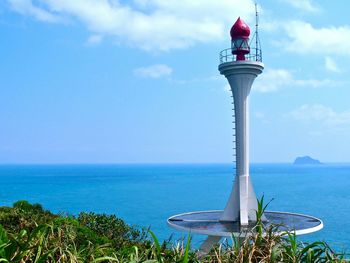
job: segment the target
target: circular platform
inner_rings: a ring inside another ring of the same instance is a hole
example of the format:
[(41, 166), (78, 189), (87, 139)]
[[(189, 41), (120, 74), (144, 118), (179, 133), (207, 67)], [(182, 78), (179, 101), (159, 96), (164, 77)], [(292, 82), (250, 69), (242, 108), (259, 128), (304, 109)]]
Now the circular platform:
[[(213, 211), (200, 211), (181, 214), (170, 217), (167, 221), (170, 226), (176, 229), (188, 232), (212, 236), (244, 236), (247, 234), (247, 230), (251, 229), (255, 226), (253, 224), (243, 228), (239, 224), (238, 222), (223, 222), (219, 220), (223, 212), (224, 211), (218, 210)], [(295, 231), (295, 235), (300, 235), (315, 232), (323, 228), (323, 222), (319, 219), (311, 216), (293, 213), (267, 211), (264, 214), (267, 220), (264, 224), (267, 228), (270, 225), (279, 225), (280, 232), (287, 231)]]

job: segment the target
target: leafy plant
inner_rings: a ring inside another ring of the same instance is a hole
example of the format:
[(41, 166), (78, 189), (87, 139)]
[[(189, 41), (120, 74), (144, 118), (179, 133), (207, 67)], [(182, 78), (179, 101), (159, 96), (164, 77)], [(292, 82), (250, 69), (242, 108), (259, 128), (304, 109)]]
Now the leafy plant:
[[(165, 241), (161, 244), (156, 235), (151, 230), (147, 231), (128, 225), (122, 220), (112, 215), (89, 213), (81, 213), (78, 217), (58, 215), (53, 214), (45, 209), (40, 205), (33, 205), (25, 201), (16, 202), (13, 207), (0, 207), (0, 262), (23, 263), (42, 263), (46, 262), (53, 263), (113, 262), (124, 263), (154, 263), (158, 262), (169, 263), (193, 263), (197, 262), (210, 263), (226, 263), (267, 262), (273, 263), (282, 262), (292, 263), (301, 262), (345, 262), (345, 253), (337, 254), (324, 242), (315, 242), (308, 244), (298, 242), (295, 233), (277, 231), (280, 226), (273, 226), (265, 227), (263, 220), (263, 214), (267, 206), (265, 206), (263, 197), (258, 203), (257, 218), (257, 225), (245, 237), (233, 238), (233, 244), (223, 243), (215, 247), (205, 257), (199, 257), (195, 250), (191, 250), (191, 238), (189, 234), (187, 241), (174, 242)], [(146, 237), (149, 232), (150, 238)]]

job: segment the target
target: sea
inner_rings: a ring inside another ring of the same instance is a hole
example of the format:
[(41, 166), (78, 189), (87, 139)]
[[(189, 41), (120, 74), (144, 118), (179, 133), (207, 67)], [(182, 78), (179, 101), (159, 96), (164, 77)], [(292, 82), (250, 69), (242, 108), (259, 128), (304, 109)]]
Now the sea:
[[(216, 210), (224, 208), (234, 181), (234, 166), (230, 164), (154, 164), (120, 165), (0, 165), (0, 206), (11, 206), (16, 200), (27, 200), (32, 203), (41, 203), (45, 208), (57, 213), (77, 215), (80, 211), (113, 214), (123, 219), (129, 224), (152, 229), (159, 239), (177, 241), (186, 237), (189, 233), (182, 233), (168, 227), (166, 221), (168, 217), (176, 214), (193, 211)], [(314, 216), (323, 220), (324, 227), (321, 231), (298, 237), (301, 242), (309, 242), (317, 240), (326, 241), (335, 249), (349, 251), (350, 247), (350, 164), (326, 164), (310, 166), (286, 164), (251, 164), (250, 173), (257, 197), (264, 196), (265, 202), (269, 202), (267, 210), (301, 213)], [(204, 240), (205, 236), (193, 236), (192, 246), (196, 247)]]

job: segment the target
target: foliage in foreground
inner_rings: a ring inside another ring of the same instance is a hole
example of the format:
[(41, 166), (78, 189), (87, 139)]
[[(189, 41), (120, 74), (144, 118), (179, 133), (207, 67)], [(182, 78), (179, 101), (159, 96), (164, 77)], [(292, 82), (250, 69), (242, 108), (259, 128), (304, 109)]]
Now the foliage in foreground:
[(16, 263), (33, 262), (122, 262), (130, 262), (134, 263), (141, 262), (149, 263), (156, 262), (243, 262), (345, 262), (340, 255), (336, 255), (325, 242), (315, 242), (307, 245), (297, 241), (293, 233), (278, 234), (276, 225), (266, 230), (260, 219), (264, 209), (262, 201), (259, 202), (259, 208), (257, 212), (258, 221), (254, 230), (242, 240), (233, 240), (233, 245), (222, 244), (214, 248), (207, 255), (200, 257), (190, 247), (190, 236), (186, 242), (172, 243), (168, 242), (160, 243), (154, 233), (150, 231), (145, 231), (136, 227), (127, 225), (124, 221), (112, 215), (89, 213), (81, 213), (77, 217), (57, 215), (43, 209), (41, 205), (36, 204), (32, 205), (25, 201), (18, 201), (11, 207), (0, 207), (0, 262), (12, 262)]

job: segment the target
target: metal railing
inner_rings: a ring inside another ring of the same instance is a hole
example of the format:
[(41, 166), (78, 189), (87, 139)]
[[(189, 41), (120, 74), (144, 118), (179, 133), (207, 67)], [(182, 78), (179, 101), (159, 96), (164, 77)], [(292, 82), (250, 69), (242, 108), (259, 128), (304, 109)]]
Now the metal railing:
[[(227, 48), (229, 49), (225, 49), (220, 52), (220, 64), (228, 62), (236, 61), (236, 55), (233, 55), (232, 52), (232, 48)], [(251, 48), (250, 51), (251, 53), (245, 55), (245, 60), (248, 61), (255, 61), (262, 62), (262, 54), (261, 49)]]

